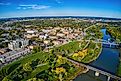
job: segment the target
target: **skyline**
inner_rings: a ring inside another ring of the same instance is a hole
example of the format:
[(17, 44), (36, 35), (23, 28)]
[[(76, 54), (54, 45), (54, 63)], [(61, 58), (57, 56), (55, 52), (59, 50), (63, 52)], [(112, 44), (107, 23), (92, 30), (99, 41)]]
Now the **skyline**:
[(101, 1), (95, 0), (84, 0), (86, 1), (78, 0), (73, 0), (75, 1), (69, 0), (64, 1), (66, 0), (30, 0), (32, 1), (28, 0), (24, 1), (25, 0), (3, 0), (1, 1), (0, 2), (0, 12), (1, 10), (0, 18), (4, 18), (19, 17), (23, 17), (40, 16), (86, 16), (103, 17), (120, 18), (121, 18), (121, 8), (120, 10), (121, 4), (121, 0), (99, 0)]

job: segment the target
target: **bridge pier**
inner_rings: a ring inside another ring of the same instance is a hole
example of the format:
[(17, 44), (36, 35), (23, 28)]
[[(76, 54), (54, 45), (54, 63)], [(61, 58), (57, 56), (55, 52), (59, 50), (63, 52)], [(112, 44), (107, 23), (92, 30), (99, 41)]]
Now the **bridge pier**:
[(95, 72), (95, 76), (99, 76), (99, 72)]
[(110, 47), (111, 49), (111, 45), (110, 43)]
[(108, 76), (108, 77), (107, 81), (110, 81), (111, 78), (115, 79), (119, 81), (121, 81), (121, 77), (115, 75), (102, 70), (98, 68), (96, 68), (90, 65), (79, 62), (75, 61), (71, 59), (68, 58), (66, 59), (75, 64), (80, 64), (80, 66), (83, 66), (87, 68), (96, 72), (95, 75), (99, 76), (99, 73), (104, 75)]
[(107, 81), (110, 81), (110, 77), (109, 75)]

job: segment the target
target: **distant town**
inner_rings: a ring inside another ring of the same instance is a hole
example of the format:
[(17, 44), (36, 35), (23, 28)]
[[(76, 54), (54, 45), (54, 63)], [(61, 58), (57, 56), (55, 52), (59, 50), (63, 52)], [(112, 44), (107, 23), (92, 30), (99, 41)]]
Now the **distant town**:
[[(63, 16), (61, 17), (59, 16), (55, 17), (34, 17), (8, 18), (0, 19), (0, 81), (19, 81), (23, 80), (28, 81), (69, 81), (78, 79), (81, 75), (85, 76), (87, 74), (93, 71), (94, 72), (94, 76), (89, 76), (94, 78), (94, 77), (98, 78), (99, 81), (121, 81), (121, 19), (112, 18), (90, 17), (85, 17)], [(101, 62), (109, 62), (109, 65)], [(114, 63), (112, 62), (116, 63), (113, 67), (110, 65)], [(109, 56), (108, 53), (112, 54), (112, 56)], [(102, 76), (104, 80), (102, 80)]]

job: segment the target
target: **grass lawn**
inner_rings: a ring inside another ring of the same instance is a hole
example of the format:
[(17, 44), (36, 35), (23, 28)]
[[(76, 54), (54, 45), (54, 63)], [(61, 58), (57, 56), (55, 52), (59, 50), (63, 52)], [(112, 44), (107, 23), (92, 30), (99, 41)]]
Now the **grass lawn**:
[[(46, 60), (49, 58), (53, 58), (56, 59), (56, 57), (51, 57), (49, 53), (45, 52), (38, 52), (38, 53), (27, 55), (29, 56), (25, 56), (25, 57), (11, 63), (3, 67), (0, 71), (0, 77), (5, 78), (3, 77), (8, 77), (6, 78), (14, 80), (16, 81), (17, 79), (19, 80), (26, 81), (28, 79), (36, 77), (36, 75), (45, 70), (48, 70), (50, 67), (49, 63), (50, 61), (54, 62), (53, 61), (52, 59)], [(56, 48), (54, 48), (55, 53), (62, 52), (64, 51), (66, 53), (67, 51), (67, 55), (70, 53), (74, 53), (76, 51), (80, 50), (80, 42), (78, 41), (74, 41)], [(30, 62), (34, 63), (32, 69), (33, 67), (33, 69), (29, 71), (22, 69), (26, 67), (22, 65), (24, 65), (29, 62)], [(37, 61), (35, 60), (40, 59), (39, 62), (35, 62)], [(88, 60), (91, 58), (87, 57)], [(45, 65), (43, 64), (44, 62), (45, 64)], [(37, 63), (37, 65), (35, 64)], [(53, 56), (53, 53), (52, 54)], [(92, 59), (92, 56), (91, 57)], [(73, 75), (73, 72), (72, 73)], [(14, 78), (15, 77), (17, 78)], [(22, 77), (24, 78), (21, 78)]]
[[(48, 53), (42, 52), (37, 52), (39, 53), (32, 54), (20, 59), (9, 64), (3, 67), (0, 71), (1, 78), (2, 77), (4, 77), (9, 75), (14, 71), (16, 71), (17, 67), (18, 67), (30, 61), (38, 59), (44, 60), (49, 57)], [(45, 67), (44, 68), (45, 70)], [(38, 70), (38, 72), (39, 72), (39, 71)]]
[(121, 61), (118, 68), (118, 76), (121, 76)]
[(49, 69), (50, 65), (49, 67), (49, 64), (45, 64), (47, 65), (40, 66), (36, 68), (36, 69), (31, 72), (31, 76), (30, 74), (26, 79), (25, 77), (25, 80), (31, 78), (32, 78), (38, 74), (39, 73), (45, 70)]

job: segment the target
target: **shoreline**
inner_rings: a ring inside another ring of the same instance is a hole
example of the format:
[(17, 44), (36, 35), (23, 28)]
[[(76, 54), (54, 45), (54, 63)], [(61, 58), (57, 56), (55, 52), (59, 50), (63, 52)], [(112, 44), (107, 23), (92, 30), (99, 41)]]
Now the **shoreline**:
[(118, 63), (116, 74), (121, 77), (121, 47), (119, 50), (119, 65)]
[(82, 74), (86, 73), (90, 70), (89, 69), (85, 69), (87, 70), (80, 72), (74, 77), (73, 81), (79, 76)]
[[(72, 75), (70, 76), (72, 77), (67, 80), (71, 81), (72, 80), (73, 81), (74, 80), (79, 76), (84, 73), (86, 73), (90, 70), (86, 68), (86, 69), (82, 66), (80, 67), (81, 66), (76, 66), (79, 70), (75, 73)], [(84, 69), (82, 72), (81, 68), (83, 67)]]
[(103, 49), (102, 45), (101, 43), (101, 47), (100, 51), (97, 56), (92, 59), (89, 61), (87, 62), (89, 63), (96, 60), (100, 55), (101, 54)]
[[(86, 68), (86, 71), (78, 72), (73, 80), (74, 80), (79, 76), (84, 73), (86, 73), (90, 70)], [(97, 57), (94, 58), (87, 63), (91, 63), (91, 62), (96, 60), (100, 55), (102, 51), (103, 47), (102, 49), (102, 45), (101, 43), (101, 48), (99, 53), (98, 53)]]

